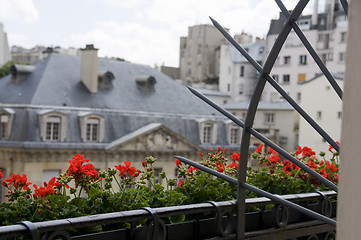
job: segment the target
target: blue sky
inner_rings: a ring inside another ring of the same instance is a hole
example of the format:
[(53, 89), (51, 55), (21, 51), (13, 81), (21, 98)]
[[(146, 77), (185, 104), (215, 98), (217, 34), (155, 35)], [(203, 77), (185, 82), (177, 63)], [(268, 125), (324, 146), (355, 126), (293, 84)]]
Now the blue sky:
[[(9, 46), (17, 45), (29, 48), (38, 45), (82, 48), (87, 44), (94, 44), (99, 50), (99, 56), (120, 57), (132, 62), (150, 65), (165, 65), (177, 67), (179, 59), (179, 37), (187, 35), (188, 26), (199, 24), (211, 24), (209, 16), (215, 19), (223, 26), (230, 29), (231, 35), (244, 31), (255, 36), (265, 37), (271, 19), (279, 16), (279, 10), (275, 1), (271, 0), (171, 0), (0, 0), (0, 22), (4, 24), (4, 29), (8, 36)], [(292, 9), (298, 0), (283, 0), (287, 8)], [(313, 6), (313, 0), (308, 5)]]

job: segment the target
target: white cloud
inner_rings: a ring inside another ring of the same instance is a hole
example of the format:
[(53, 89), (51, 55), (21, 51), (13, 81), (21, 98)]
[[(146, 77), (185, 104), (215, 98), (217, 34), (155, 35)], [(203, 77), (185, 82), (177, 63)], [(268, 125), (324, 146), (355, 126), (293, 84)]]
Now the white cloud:
[(33, 3), (32, 0), (0, 0), (0, 18), (2, 21), (5, 20), (16, 20), (30, 24), (35, 22), (39, 19), (39, 15), (38, 12)]
[(96, 23), (96, 27), (87, 33), (74, 35), (70, 38), (73, 42), (77, 42), (77, 45), (83, 47), (87, 44), (94, 44), (96, 48), (99, 48), (99, 56), (119, 57), (132, 62), (146, 64), (150, 65), (157, 64), (159, 65), (163, 63), (169, 65), (178, 66), (178, 54), (179, 50), (178, 37), (172, 35), (170, 31), (159, 29), (151, 29), (138, 23), (134, 23), (124, 22), (120, 24), (114, 21), (100, 21)]
[(144, 2), (144, 0), (102, 0), (105, 4), (111, 6), (111, 7), (126, 8), (133, 8), (138, 6)]

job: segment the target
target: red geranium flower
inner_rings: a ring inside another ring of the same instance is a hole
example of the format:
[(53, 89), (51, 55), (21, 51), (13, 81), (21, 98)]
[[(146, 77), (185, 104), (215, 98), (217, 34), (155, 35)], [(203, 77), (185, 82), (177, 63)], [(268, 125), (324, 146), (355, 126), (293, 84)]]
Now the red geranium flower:
[(35, 184), (33, 185), (35, 189), (34, 195), (33, 193), (34, 198), (39, 197), (43, 199), (47, 196), (55, 193), (55, 191), (53, 187), (56, 186), (55, 183), (56, 178), (54, 176), (48, 183), (44, 182), (44, 187), (39, 187)]
[(182, 180), (181, 179), (178, 183), (177, 187), (184, 187), (184, 181)]
[(233, 153), (231, 156), (232, 160), (235, 161), (239, 161), (240, 157), (240, 153)]
[(121, 176), (125, 177), (127, 172), (130, 177), (133, 177), (139, 174), (139, 171), (134, 167), (130, 167), (131, 163), (130, 161), (124, 161), (124, 166), (122, 165), (115, 166), (115, 168), (119, 170), (119, 176)]
[(263, 145), (264, 144), (260, 144), (256, 149), (254, 152), (256, 153), (260, 153), (261, 149), (262, 151)]
[(29, 190), (29, 187), (27, 187), (33, 183), (27, 182), (27, 176), (24, 174), (23, 174), (20, 176), (19, 174), (15, 174), (13, 173), (10, 178), (5, 179), (4, 181), (8, 183), (4, 183), (8, 186), (9, 185), (13, 185), (15, 189), (22, 188), (24, 190)]

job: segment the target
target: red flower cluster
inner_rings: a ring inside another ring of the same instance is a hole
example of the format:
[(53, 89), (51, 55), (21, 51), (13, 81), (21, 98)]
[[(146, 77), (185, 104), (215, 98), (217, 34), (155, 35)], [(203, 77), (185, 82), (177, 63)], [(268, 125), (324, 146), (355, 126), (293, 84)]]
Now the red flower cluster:
[(182, 180), (180, 180), (177, 185), (177, 187), (184, 187), (184, 181)]
[(240, 153), (234, 153), (231, 155), (231, 159), (234, 161), (239, 161), (240, 157)]
[(296, 150), (295, 155), (298, 155), (302, 153), (302, 157), (309, 157), (314, 156), (317, 154), (310, 148), (305, 146), (302, 148), (299, 146), (297, 146), (297, 152)]
[(268, 158), (269, 161), (265, 162), (265, 165), (270, 165), (270, 166), (275, 164), (279, 162), (280, 160), (280, 158), (277, 152), (273, 149), (269, 147), (268, 150), (268, 154), (270, 154), (270, 156)]
[(260, 144), (256, 149), (254, 152), (256, 153), (260, 153), (263, 148), (263, 144)]
[(38, 198), (39, 197), (43, 199), (47, 196), (55, 193), (54, 186), (56, 189), (57, 185), (56, 179), (54, 176), (48, 183), (44, 182), (44, 187), (39, 187), (35, 184), (33, 185), (35, 190), (34, 195), (33, 193), (34, 198)]
[(3, 172), (2, 174), (1, 169), (0, 170), (0, 180), (3, 176)]
[(10, 178), (5, 179), (2, 183), (3, 186), (8, 187), (10, 186), (8, 185), (13, 185), (14, 188), (17, 189), (29, 190), (29, 187), (27, 187), (33, 183), (27, 182), (27, 176), (24, 174), (23, 174), (20, 176), (19, 174), (15, 174), (13, 173)]
[(130, 167), (131, 163), (130, 161), (124, 161), (124, 166), (122, 165), (115, 166), (116, 169), (120, 171), (119, 176), (121, 176), (123, 178), (127, 176), (127, 174), (131, 177), (137, 177), (139, 174), (139, 170), (138, 170), (134, 167)]
[(82, 165), (86, 162), (89, 162), (89, 159), (85, 159), (83, 155), (77, 154), (75, 155), (74, 155), (72, 160), (68, 161), (70, 165), (67, 171), (67, 176), (73, 176), (76, 182), (80, 179), (86, 177), (86, 176), (90, 177), (91, 180), (95, 180), (98, 179), (98, 173), (95, 169), (93, 165), (94, 164), (88, 164)]

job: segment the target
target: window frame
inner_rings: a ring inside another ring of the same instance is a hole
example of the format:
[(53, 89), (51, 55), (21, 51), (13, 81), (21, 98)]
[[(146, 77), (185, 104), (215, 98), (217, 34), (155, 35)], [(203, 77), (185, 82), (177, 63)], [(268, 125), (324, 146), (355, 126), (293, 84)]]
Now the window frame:
[(264, 114), (265, 118), (265, 123), (266, 125), (270, 125), (275, 124), (275, 113), (271, 112), (267, 112)]
[[(90, 113), (86, 112), (88, 113), (80, 113), (79, 116), (80, 126), (81, 138), (83, 142), (103, 142), (105, 137), (105, 122), (104, 117), (98, 114)], [(96, 139), (88, 135), (95, 133), (91, 131), (90, 132), (89, 134), (88, 130), (88, 125), (90, 124), (92, 125), (96, 123), (97, 121), (96, 138)]]
[(0, 108), (0, 140), (8, 140), (10, 136), (12, 127), (13, 119), (14, 119), (15, 111), (11, 109), (7, 108)]
[[(201, 144), (215, 144), (217, 139), (217, 123), (212, 120), (203, 120), (205, 119), (198, 121), (199, 127), (199, 137)], [(206, 128), (210, 130), (207, 132), (205, 132)]]
[[(66, 140), (67, 134), (67, 116), (64, 114), (59, 112), (51, 111), (47, 111), (47, 110), (39, 113), (39, 115), (40, 137), (42, 141), (51, 142), (62, 142)], [(59, 118), (58, 127), (58, 139), (48, 139), (47, 135), (48, 125), (51, 121), (49, 120), (53, 120), (53, 124), (55, 122), (55, 118)]]

